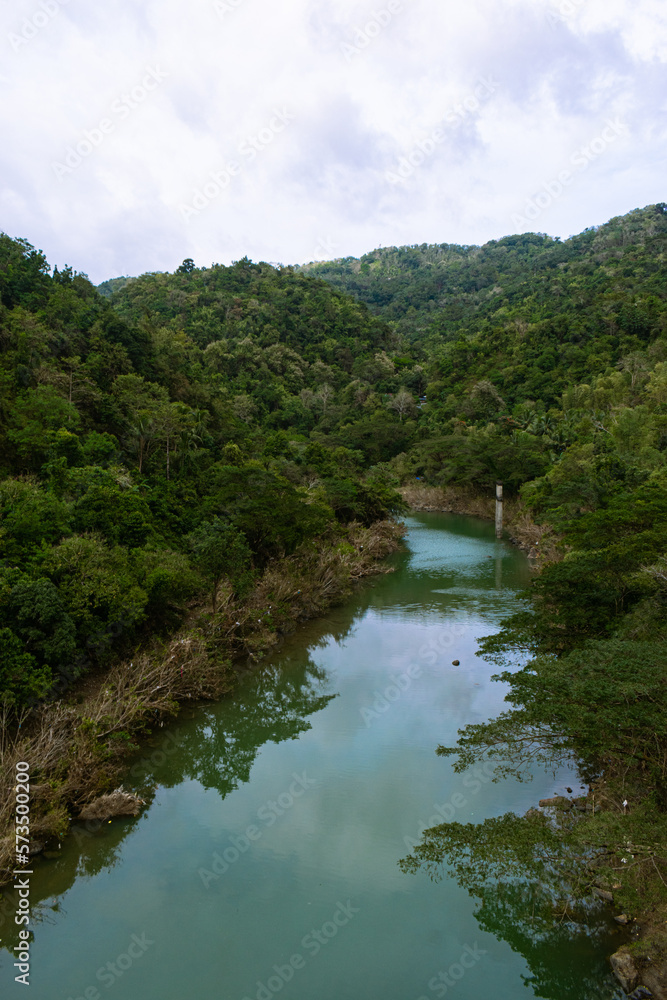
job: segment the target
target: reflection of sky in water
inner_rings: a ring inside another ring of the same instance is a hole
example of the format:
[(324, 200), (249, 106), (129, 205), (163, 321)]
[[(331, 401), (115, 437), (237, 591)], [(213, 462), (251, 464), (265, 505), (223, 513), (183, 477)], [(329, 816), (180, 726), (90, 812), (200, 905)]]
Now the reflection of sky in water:
[[(482, 522), (428, 515), (410, 519), (410, 555), (397, 557), (398, 572), (378, 578), (345, 605), (291, 637), (266, 667), (244, 678), (237, 700), (209, 708), (182, 727), (191, 754), (213, 762), (198, 770), (207, 775), (205, 790), (198, 780), (174, 778), (178, 755), (155, 774), (161, 786), (151, 807), (138, 821), (124, 823), (133, 833), (119, 844), (120, 863), (92, 878), (79, 879), (64, 897), (65, 915), (38, 929), (35, 968), (42, 968), (40, 997), (46, 1000), (74, 997), (94, 980), (95, 969), (126, 949), (131, 933), (146, 933), (156, 943), (116, 989), (125, 1000), (198, 996), (233, 1000), (256, 995), (258, 979), (266, 981), (274, 964), (287, 962), (309, 930), (331, 919), (338, 901), (350, 900), (361, 911), (290, 983), (289, 1000), (415, 1000), (427, 991), (427, 980), (459, 958), (464, 945), (478, 942), (488, 953), (457, 986), (458, 999), (534, 997), (520, 977), (528, 971), (523, 958), (476, 924), (472, 900), (451, 879), (435, 885), (424, 876), (403, 876), (396, 862), (408, 852), (405, 838), (417, 839), (423, 826), (433, 824), (436, 806), (446, 807), (457, 792), (465, 799), (453, 817), (461, 822), (528, 808), (541, 796), (563, 788), (572, 775), (540, 776), (532, 783), (475, 784), (474, 776), (454, 775), (450, 761), (435, 756), (435, 746), (455, 742), (457, 729), (469, 722), (482, 721), (503, 709), (504, 687), (489, 680), (496, 669), (475, 656), (477, 637), (495, 631), (529, 577), (524, 556), (493, 538), (492, 528)], [(261, 709), (267, 694), (295, 678), (308, 661), (327, 672), (321, 692), (339, 695), (307, 719), (312, 727), (298, 736), (250, 748), (250, 778), (230, 793), (224, 766), (216, 770), (215, 760), (244, 716), (244, 706)], [(198, 872), (212, 869), (215, 851), (234, 863), (206, 889)], [(316, 783), (291, 799), (295, 773)], [(63, 850), (63, 869), (76, 863), (77, 851), (70, 840)], [(404, 689), (394, 702), (378, 702), (397, 680)], [(260, 836), (252, 843), (244, 839), (251, 825)], [(269, 823), (274, 801), (282, 813)], [(420, 676), (410, 679), (407, 669), (416, 667)], [(368, 712), (387, 704), (374, 718)]]

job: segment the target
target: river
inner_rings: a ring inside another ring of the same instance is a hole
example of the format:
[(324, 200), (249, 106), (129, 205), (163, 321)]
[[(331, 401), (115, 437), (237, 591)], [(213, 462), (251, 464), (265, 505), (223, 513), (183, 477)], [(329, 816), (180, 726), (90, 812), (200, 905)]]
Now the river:
[[(15, 983), (10, 952), (0, 949), (0, 990), (3, 998), (169, 1000), (427, 1000), (447, 995), (462, 1000), (520, 1000), (539, 996), (575, 1000), (610, 1000), (618, 995), (605, 958), (616, 945), (607, 914), (600, 913), (586, 933), (564, 928), (550, 937), (510, 916), (491, 917), (445, 872), (442, 881), (402, 873), (397, 865), (424, 828), (444, 818), (464, 822), (530, 808), (540, 797), (563, 791), (573, 774), (536, 775), (532, 783), (491, 782), (483, 771), (456, 775), (448, 758), (435, 757), (436, 745), (454, 743), (458, 728), (501, 712), (505, 688), (489, 679), (496, 669), (475, 655), (478, 638), (496, 631), (530, 577), (526, 557), (507, 543), (495, 541), (492, 524), (457, 515), (419, 514), (408, 517), (407, 551), (392, 557), (396, 572), (373, 579), (327, 617), (304, 625), (273, 654), (244, 674), (234, 698), (194, 709), (158, 732), (133, 763), (124, 787), (140, 789), (148, 805), (140, 817), (114, 820), (98, 829), (77, 828), (54, 856), (36, 861), (31, 882), (34, 940), (31, 945), (31, 992)], [(5, 904), (0, 931), (5, 948), (15, 942)]]

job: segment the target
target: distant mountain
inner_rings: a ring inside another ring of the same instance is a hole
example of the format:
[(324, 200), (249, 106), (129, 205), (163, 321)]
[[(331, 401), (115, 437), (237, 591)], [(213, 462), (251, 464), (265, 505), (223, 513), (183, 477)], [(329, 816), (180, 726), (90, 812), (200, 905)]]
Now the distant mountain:
[[(489, 318), (522, 307), (523, 318), (532, 320), (559, 312), (564, 298), (596, 264), (605, 267), (594, 283), (599, 291), (610, 276), (622, 292), (635, 287), (640, 266), (643, 291), (663, 266), (667, 235), (667, 205), (659, 204), (636, 210), (563, 241), (541, 232), (508, 236), (481, 246), (446, 244), (426, 244), (376, 249), (362, 256), (304, 265), (297, 269), (322, 278), (367, 303), (374, 312), (396, 323), (403, 333), (413, 336), (426, 332), (453, 333), (476, 318)], [(587, 303), (595, 300), (595, 289), (590, 288)]]
[(516, 402), (528, 398), (554, 401), (571, 382), (582, 381), (616, 363), (623, 354), (648, 346), (666, 328), (665, 275), (667, 244), (667, 205), (659, 204), (636, 210), (563, 241), (538, 233), (510, 236), (477, 247), (445, 244), (382, 248), (360, 257), (306, 265), (300, 270), (322, 278), (366, 303), (375, 314), (391, 323), (403, 338), (404, 350), (420, 361), (440, 355), (441, 388), (457, 392), (463, 379), (471, 383), (487, 377), (503, 395)]
[(110, 298), (116, 292), (123, 288), (130, 281), (135, 280), (131, 277), (127, 276), (122, 276), (111, 279), (108, 279), (96, 286), (99, 293), (105, 297)]

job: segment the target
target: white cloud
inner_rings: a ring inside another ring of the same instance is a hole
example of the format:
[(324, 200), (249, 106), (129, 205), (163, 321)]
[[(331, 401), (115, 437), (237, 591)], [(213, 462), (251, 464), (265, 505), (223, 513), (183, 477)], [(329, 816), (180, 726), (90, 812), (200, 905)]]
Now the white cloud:
[[(23, 0), (0, 13), (0, 44), (4, 44), (0, 166), (0, 228), (43, 248), (53, 264), (69, 263), (98, 280), (116, 274), (175, 268), (186, 255), (203, 265), (244, 256), (289, 262), (312, 259), (334, 244), (336, 254), (360, 254), (379, 245), (430, 241), (481, 242), (513, 231), (512, 216), (613, 118), (627, 120), (628, 135), (609, 145), (541, 215), (534, 227), (564, 236), (651, 201), (664, 200), (665, 111), (662, 67), (667, 51), (667, 24), (659, 0), (478, 0), (455, 6), (417, 0), (358, 2), (351, 0), (215, 0), (156, 0), (140, 5), (124, 0), (94, 6), (79, 0)], [(386, 176), (442, 125), (443, 138), (401, 184), (389, 184)], [(228, 185), (187, 221), (181, 208), (234, 161), (239, 167)], [(471, 95), (485, 78), (496, 83), (475, 109)], [(294, 117), (281, 131), (274, 129), (276, 112)]]

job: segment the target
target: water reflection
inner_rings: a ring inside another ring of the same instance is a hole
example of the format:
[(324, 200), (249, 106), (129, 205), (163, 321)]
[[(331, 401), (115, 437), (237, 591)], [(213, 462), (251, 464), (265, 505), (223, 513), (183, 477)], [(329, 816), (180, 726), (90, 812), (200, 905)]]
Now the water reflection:
[(181, 751), (167, 775), (160, 771), (159, 779), (167, 788), (188, 778), (196, 780), (205, 788), (216, 788), (223, 797), (248, 780), (259, 749), (268, 742), (278, 743), (295, 739), (312, 727), (309, 717), (325, 708), (336, 695), (322, 693), (327, 681), (326, 673), (309, 660), (297, 665), (288, 671), (284, 665), (267, 667), (260, 671), (245, 689), (246, 696), (232, 699), (223, 713), (216, 707), (204, 709), (202, 722), (184, 730), (181, 740)]
[[(36, 924), (48, 922), (63, 911), (60, 900), (77, 879), (94, 877), (113, 868), (121, 859), (124, 841), (136, 833), (154, 800), (157, 788), (172, 789), (188, 780), (198, 782), (204, 789), (215, 789), (223, 799), (248, 780), (258, 752), (265, 744), (294, 740), (312, 727), (309, 717), (323, 709), (336, 697), (336, 693), (323, 693), (330, 682), (325, 671), (308, 658), (293, 664), (270, 665), (245, 676), (241, 686), (242, 694), (219, 705), (201, 707), (192, 720), (181, 719), (160, 731), (143, 746), (141, 757), (130, 764), (124, 787), (139, 792), (148, 806), (139, 819), (125, 818), (104, 822), (74, 822), (70, 836), (59, 851), (34, 859), (31, 901), (33, 919)], [(10, 888), (0, 898), (0, 948), (11, 950), (18, 940), (18, 929), (13, 920), (14, 903)], [(323, 632), (313, 645), (327, 641)], [(348, 630), (338, 627), (336, 631), (340, 637)]]
[[(433, 752), (439, 742), (452, 742), (459, 727), (502, 711), (503, 687), (488, 680), (496, 668), (475, 656), (477, 637), (494, 631), (530, 577), (525, 557), (493, 538), (493, 526), (466, 518), (426, 515), (409, 519), (409, 551), (393, 557), (396, 573), (375, 579), (323, 620), (305, 624), (262, 664), (243, 674), (236, 695), (217, 705), (203, 706), (156, 733), (132, 763), (123, 785), (139, 789), (148, 806), (138, 819), (122, 819), (68, 839), (56, 859), (41, 861), (33, 880), (33, 904), (42, 899), (45, 921), (35, 927), (35, 994), (44, 1000), (84, 997), (100, 966), (126, 950), (131, 934), (147, 932), (155, 946), (122, 980), (122, 1000), (177, 1000), (191, 994), (235, 1000), (257, 996), (258, 986), (302, 948), (303, 935), (331, 920), (339, 901), (357, 906), (360, 914), (282, 992), (292, 1000), (413, 1000), (429, 993), (428, 980), (477, 942), (487, 954), (456, 987), (457, 1000), (529, 1000), (568, 980), (561, 967), (574, 951), (582, 991), (559, 995), (585, 1000), (606, 996), (590, 983), (605, 951), (594, 936), (589, 947), (526, 934), (526, 903), (487, 896), (479, 910), (452, 878), (435, 887), (425, 876), (404, 876), (396, 865), (438, 807), (454, 808), (461, 822), (523, 810), (552, 788), (467, 781)], [(386, 708), (378, 701), (415, 663), (420, 670)], [(6, 955), (0, 973), (0, 989), (14, 999), (10, 962)], [(308, 790), (289, 804), (295, 774), (307, 776)], [(287, 805), (274, 823), (266, 806), (276, 800)], [(261, 835), (251, 843), (243, 840), (250, 823)]]
[(522, 977), (532, 988), (536, 996), (552, 1000), (610, 1000), (609, 964), (603, 956), (604, 948), (609, 946), (610, 935), (615, 932), (620, 939), (620, 934), (601, 905), (594, 905), (563, 915), (551, 897), (537, 887), (526, 884), (503, 884), (485, 889), (483, 898), (475, 911), (475, 916), (481, 928), (509, 944), (513, 951), (524, 956), (531, 975)]

